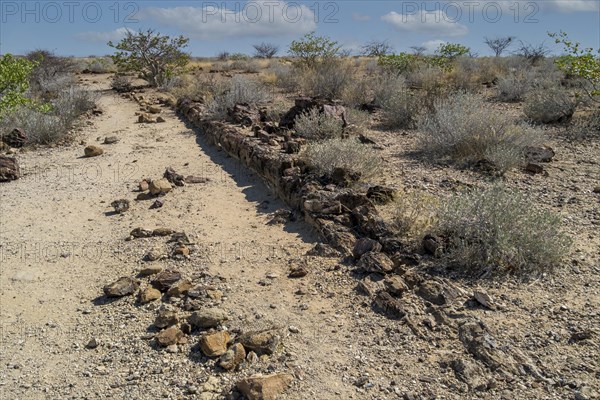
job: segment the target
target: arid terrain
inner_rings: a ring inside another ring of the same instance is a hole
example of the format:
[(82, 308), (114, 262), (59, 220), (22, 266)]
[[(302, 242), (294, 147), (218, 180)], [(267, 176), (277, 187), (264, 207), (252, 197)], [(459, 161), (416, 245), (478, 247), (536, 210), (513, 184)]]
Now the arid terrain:
[[(415, 245), (417, 262), (399, 265), (403, 279), (358, 268), (355, 260), (329, 246), (300, 211), (285, 203), (263, 179), (209, 140), (184, 115), (176, 113), (174, 95), (147, 88), (125, 96), (110, 89), (112, 74), (81, 74), (79, 83), (99, 94), (96, 111), (88, 114), (71, 144), (15, 150), (23, 177), (0, 185), (0, 395), (7, 399), (107, 398), (242, 399), (238, 382), (256, 373), (278, 377), (287, 389), (277, 399), (595, 399), (600, 397), (600, 150), (597, 139), (570, 138), (561, 124), (543, 128), (556, 155), (536, 174), (515, 167), (502, 178), (507, 186), (520, 191), (538, 207), (558, 213), (573, 241), (568, 257), (555, 270), (526, 281), (509, 276), (496, 279), (470, 279), (440, 267), (436, 257)], [(430, 162), (418, 154), (414, 130), (379, 130), (377, 115), (362, 132), (384, 161), (383, 172), (372, 183), (443, 198), (490, 179), (476, 170)], [(169, 167), (185, 183), (171, 186), (162, 197), (146, 196), (143, 180), (157, 182)], [(401, 296), (407, 315), (395, 319), (378, 301), (380, 292)], [(138, 123), (139, 112), (152, 109), (165, 123)], [(499, 112), (520, 113), (519, 104), (497, 104)], [(99, 156), (83, 157), (86, 145), (103, 149)], [(129, 209), (117, 213), (112, 202), (125, 199)], [(295, 97), (290, 95), (282, 101), (290, 107)], [(252, 138), (250, 126), (238, 129)], [(390, 210), (378, 205), (383, 216)]]

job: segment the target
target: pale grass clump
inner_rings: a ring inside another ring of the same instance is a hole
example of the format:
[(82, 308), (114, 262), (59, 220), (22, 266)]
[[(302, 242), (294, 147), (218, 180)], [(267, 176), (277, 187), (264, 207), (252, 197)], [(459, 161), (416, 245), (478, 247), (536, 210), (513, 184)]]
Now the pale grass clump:
[(497, 172), (504, 173), (509, 169), (524, 162), (525, 149), (530, 146), (538, 146), (543, 143), (544, 137), (537, 129), (521, 124), (517, 124), (505, 116), (490, 108), (480, 96), (467, 93), (458, 93), (446, 99), (437, 99), (433, 106), (433, 112), (422, 115), (419, 119), (418, 126), (423, 134), (420, 141), (420, 146), (422, 151), (435, 157), (442, 158), (448, 157), (452, 159), (472, 162), (487, 161), (493, 164)]
[(325, 113), (321, 112), (316, 108), (312, 108), (296, 117), (295, 122), (295, 128), (296, 134), (307, 139), (318, 140), (338, 138), (342, 136), (343, 132), (343, 127), (342, 122), (340, 119)]
[(370, 147), (361, 143), (355, 139), (352, 138), (348, 139), (333, 139), (325, 140), (308, 144), (304, 153), (304, 158), (307, 163), (319, 173), (324, 174), (331, 175), (335, 169), (340, 168), (360, 176), (360, 180), (366, 181), (380, 175), (383, 166), (381, 158), (377, 151)]
[(434, 230), (437, 234), (447, 239), (445, 254), (448, 260), (459, 272), (478, 277), (508, 274), (524, 277), (529, 277), (553, 271), (568, 253), (571, 240), (562, 230), (560, 217), (533, 204), (522, 193), (509, 190), (499, 185), (495, 185), (487, 189), (456, 194), (443, 204), (439, 209)]

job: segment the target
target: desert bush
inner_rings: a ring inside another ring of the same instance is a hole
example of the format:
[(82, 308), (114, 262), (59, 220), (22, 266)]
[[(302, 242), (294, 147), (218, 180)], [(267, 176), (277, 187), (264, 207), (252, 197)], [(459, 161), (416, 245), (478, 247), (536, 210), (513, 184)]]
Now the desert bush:
[(17, 127), (22, 128), (27, 134), (31, 143), (38, 144), (47, 144), (59, 142), (68, 138), (69, 131), (79, 116), (95, 107), (98, 94), (77, 87), (72, 86), (59, 92), (57, 96), (49, 103), (41, 105), (34, 105), (30, 104), (22, 106), (6, 116), (2, 121), (0, 125), (3, 134), (9, 133), (13, 129)]
[(308, 111), (303, 113), (296, 117), (295, 122), (295, 131), (300, 136), (309, 139), (318, 140), (338, 138), (342, 136), (343, 130), (342, 120), (325, 113), (320, 112), (317, 108), (313, 108)]
[(285, 92), (294, 92), (298, 90), (300, 86), (300, 78), (297, 70), (288, 65), (278, 64), (271, 68), (276, 77), (278, 86), (282, 88)]
[(186, 98), (198, 102), (204, 103), (212, 101), (213, 98), (224, 93), (229, 90), (230, 82), (218, 74), (199, 74), (197, 75), (185, 75), (180, 77), (181, 82), (170, 90), (177, 98)]
[(94, 108), (98, 97), (96, 93), (72, 85), (71, 87), (61, 92), (57, 98), (52, 103), (52, 107), (51, 114), (58, 116), (63, 120), (65, 126), (68, 127), (72, 124), (77, 117)]
[(322, 60), (311, 68), (306, 68), (298, 69), (301, 74), (301, 89), (306, 94), (331, 99), (335, 99), (339, 98), (345, 89), (354, 79), (354, 69), (350, 64), (341, 59), (335, 58), (330, 58)]
[(456, 194), (440, 207), (435, 228), (436, 232), (448, 240), (446, 255), (451, 262), (459, 271), (480, 277), (504, 274), (511, 274), (526, 277), (550, 271), (558, 265), (569, 250), (570, 240), (561, 230), (561, 222), (558, 216), (543, 210), (533, 204), (521, 193), (508, 190), (498, 184), (487, 189)]
[(410, 191), (404, 190), (396, 196), (393, 205), (391, 219), (391, 224), (400, 236), (417, 241), (417, 238), (422, 238), (434, 223), (439, 205), (438, 200), (434, 197), (423, 191)]
[(68, 137), (69, 132), (64, 119), (52, 113), (46, 113), (32, 107), (22, 106), (15, 110), (0, 121), (0, 134), (5, 135), (11, 132), (14, 128), (18, 127), (24, 130), (27, 134), (29, 139), (29, 143), (38, 144), (48, 144), (60, 142)]
[(385, 40), (371, 40), (371, 41), (362, 46), (361, 45), (361, 50), (360, 54), (369, 57), (377, 57), (391, 53), (393, 49), (391, 45)]
[(534, 123), (544, 124), (569, 121), (573, 115), (578, 105), (578, 100), (572, 96), (568, 91), (557, 85), (554, 86), (535, 90), (528, 94), (525, 101), (524, 110), (525, 115)]
[(103, 57), (101, 58), (96, 58), (90, 61), (87, 65), (86, 69), (92, 73), (101, 74), (115, 72), (116, 68), (111, 58)]
[(266, 90), (260, 83), (250, 80), (242, 76), (237, 75), (233, 77), (227, 89), (221, 93), (215, 93), (213, 98), (208, 106), (208, 110), (215, 118), (225, 118), (227, 115), (227, 110), (231, 108), (238, 103), (245, 103), (253, 105), (266, 102), (272, 98), (271, 93)]
[(544, 59), (550, 53), (550, 49), (548, 49), (544, 43), (536, 45), (531, 44), (520, 41), (520, 45), (516, 52), (516, 54), (522, 57), (528, 61), (531, 65), (535, 65)]
[(187, 46), (189, 39), (182, 36), (171, 38), (149, 29), (145, 32), (141, 31), (134, 33), (128, 30), (125, 37), (118, 43), (114, 45), (110, 40), (107, 44), (117, 50), (112, 58), (115, 64), (124, 71), (134, 71), (140, 73), (142, 78), (155, 87), (161, 86), (166, 78), (176, 75), (182, 72), (189, 62), (190, 56), (182, 50)]
[(512, 71), (507, 75), (499, 78), (496, 88), (498, 93), (497, 97), (500, 101), (507, 102), (518, 102), (522, 101), (527, 93), (531, 88), (533, 77), (531, 71)]
[(128, 92), (133, 89), (133, 82), (132, 77), (120, 74), (115, 74), (111, 81), (111, 88), (116, 91), (120, 93)]
[(364, 78), (360, 79), (356, 78), (352, 83), (345, 85), (340, 95), (340, 97), (344, 105), (353, 108), (359, 107), (362, 105), (370, 103), (373, 99), (371, 85), (372, 79)]
[(305, 35), (298, 40), (293, 40), (289, 47), (288, 52), (295, 60), (295, 64), (298, 66), (308, 68), (312, 68), (322, 61), (337, 57), (340, 53), (342, 47), (336, 42), (325, 36), (318, 36), (313, 32)]
[(410, 87), (419, 89), (433, 94), (441, 92), (447, 85), (445, 77), (445, 73), (440, 67), (434, 66), (423, 66), (423, 67), (410, 72), (406, 74), (406, 84)]
[(369, 113), (355, 108), (348, 107), (346, 110), (346, 120), (349, 126), (354, 126), (360, 131), (364, 130), (368, 128), (371, 122), (371, 117)]
[(394, 94), (382, 104), (381, 119), (383, 126), (389, 129), (395, 129), (410, 128), (414, 127), (418, 115), (423, 108), (424, 102), (424, 93), (407, 89), (401, 89)]
[(330, 139), (311, 143), (307, 146), (303, 156), (306, 162), (315, 169), (319, 173), (331, 175), (336, 168), (342, 168), (351, 172), (359, 175), (361, 180), (366, 181), (380, 174), (382, 167), (382, 161), (377, 151), (353, 138), (348, 139)]
[(475, 161), (486, 160), (490, 162), (497, 162), (502, 165), (495, 165), (499, 172), (503, 174), (508, 168), (522, 163), (524, 150), (528, 146), (539, 145), (544, 138), (537, 130), (513, 123), (507, 116), (502, 115), (489, 107), (480, 96), (467, 93), (457, 93), (446, 99), (437, 99), (433, 106), (433, 112), (422, 115), (418, 121), (418, 127), (423, 133), (420, 142), (420, 147), (424, 152), (440, 157), (449, 157), (456, 160)]
[(68, 80), (68, 84), (72, 83), (71, 77), (76, 67), (75, 62), (70, 58), (56, 56), (53, 52), (39, 49), (26, 54), (27, 59), (37, 64), (30, 75), (30, 87), (31, 91), (39, 93), (48, 91), (52, 92), (56, 92), (56, 88), (61, 88), (65, 86), (65, 83), (57, 83)]
[(382, 107), (390, 102), (390, 101), (396, 94), (407, 90), (406, 80), (404, 76), (391, 73), (382, 73), (374, 76), (369, 82), (372, 93), (372, 103), (376, 106)]
[(253, 45), (254, 49), (255, 49), (255, 53), (254, 57), (259, 58), (265, 58), (270, 59), (276, 55), (279, 50), (279, 46), (275, 45), (276, 44), (261, 42), (263, 43)]

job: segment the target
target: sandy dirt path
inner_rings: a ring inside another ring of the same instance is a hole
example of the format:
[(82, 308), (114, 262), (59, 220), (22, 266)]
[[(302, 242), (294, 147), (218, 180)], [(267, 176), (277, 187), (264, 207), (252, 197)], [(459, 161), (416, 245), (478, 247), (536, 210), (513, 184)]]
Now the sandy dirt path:
[[(303, 222), (269, 225), (269, 213), (284, 207), (258, 178), (245, 171), (239, 163), (207, 145), (168, 109), (162, 110), (167, 122), (160, 124), (136, 124), (138, 105), (115, 94), (103, 82), (97, 85), (103, 114), (92, 119), (80, 134), (84, 142), (103, 146), (103, 156), (82, 159), (83, 145), (29, 151), (18, 156), (25, 176), (20, 180), (0, 186), (0, 241), (1, 245), (0, 304), (1, 341), (0, 356), (0, 397), (7, 398), (211, 398), (202, 392), (202, 384), (214, 371), (213, 363), (192, 357), (194, 341), (175, 355), (152, 348), (147, 339), (158, 305), (137, 306), (133, 296), (109, 303), (102, 300), (102, 287), (122, 276), (134, 276), (143, 265), (142, 256), (153, 247), (164, 246), (164, 237), (125, 241), (132, 229), (164, 227), (186, 232), (197, 245), (197, 251), (189, 261), (159, 260), (157, 264), (178, 269), (189, 277), (202, 272), (218, 277), (227, 290), (220, 306), (230, 314), (230, 327), (243, 329), (266, 327), (273, 324), (285, 327), (284, 349), (272, 367), (267, 359), (260, 370), (286, 370), (297, 377), (286, 398), (351, 398), (351, 391), (341, 377), (351, 355), (352, 338), (345, 330), (350, 320), (332, 294), (319, 290), (318, 275), (300, 280), (286, 278), (291, 265), (318, 241)], [(185, 176), (190, 174), (210, 178), (210, 183), (178, 187), (165, 197), (165, 205), (158, 210), (148, 209), (152, 201), (134, 201), (137, 182), (144, 177), (159, 178), (168, 165)], [(131, 209), (123, 215), (112, 215), (111, 201), (120, 198), (131, 199)], [(222, 398), (218, 390), (228, 391), (236, 376), (221, 374), (212, 398)], [(114, 135), (121, 139), (114, 145), (101, 145), (103, 138)], [(101, 344), (94, 350), (84, 348), (92, 337)], [(324, 274), (332, 265), (326, 260), (319, 267)], [(290, 324), (298, 328), (298, 334), (287, 331)]]

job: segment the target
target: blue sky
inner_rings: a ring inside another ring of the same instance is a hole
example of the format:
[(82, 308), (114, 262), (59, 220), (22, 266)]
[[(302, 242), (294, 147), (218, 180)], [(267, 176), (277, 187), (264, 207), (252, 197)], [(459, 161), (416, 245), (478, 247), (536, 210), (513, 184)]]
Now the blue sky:
[(126, 29), (136, 30), (152, 28), (167, 35), (184, 35), (190, 38), (189, 51), (195, 56), (213, 56), (222, 51), (252, 53), (252, 44), (267, 42), (279, 45), (284, 53), (291, 41), (311, 31), (328, 36), (356, 52), (361, 45), (371, 40), (387, 40), (396, 52), (408, 51), (411, 46), (424, 46), (432, 50), (441, 42), (453, 42), (465, 44), (481, 55), (491, 55), (490, 51), (483, 42), (483, 37), (511, 36), (535, 45), (543, 42), (558, 53), (560, 49), (547, 36), (548, 31), (566, 30), (570, 37), (586, 46), (600, 48), (600, 0), (556, 0), (534, 1), (513, 0), (417, 1), (283, 1), (277, 0), (227, 1), (15, 1), (0, 0), (0, 52), (19, 54), (38, 48), (51, 50), (60, 55), (88, 56), (110, 54), (112, 50), (105, 44), (109, 40), (118, 41)]

